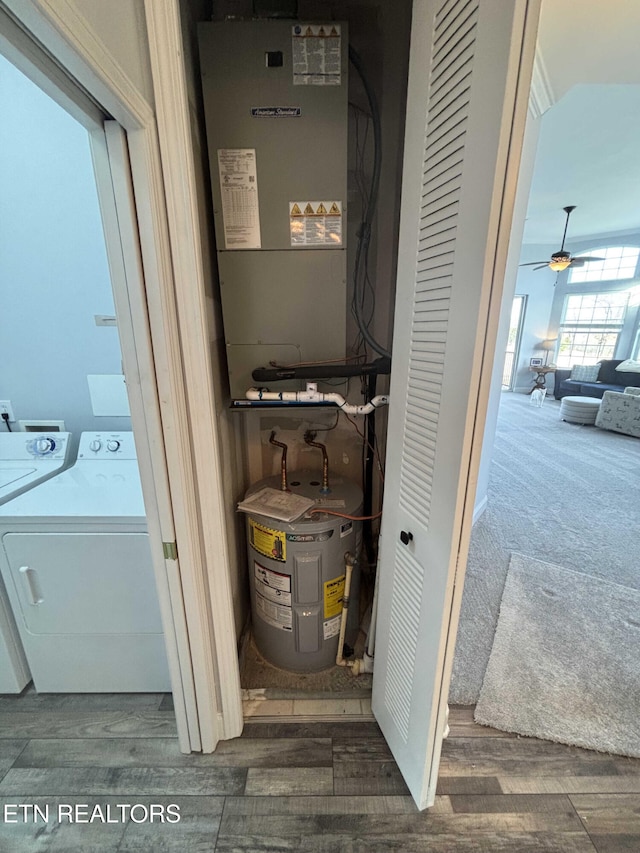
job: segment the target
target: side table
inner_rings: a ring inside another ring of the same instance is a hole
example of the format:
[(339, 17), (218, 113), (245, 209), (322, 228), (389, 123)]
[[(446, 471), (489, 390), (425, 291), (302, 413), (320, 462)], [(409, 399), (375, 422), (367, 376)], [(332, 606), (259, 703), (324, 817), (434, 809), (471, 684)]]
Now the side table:
[(528, 393), (530, 395), (536, 390), (546, 390), (546, 375), (555, 373), (556, 369), (555, 367), (547, 366), (530, 366), (529, 370), (536, 374), (533, 386)]

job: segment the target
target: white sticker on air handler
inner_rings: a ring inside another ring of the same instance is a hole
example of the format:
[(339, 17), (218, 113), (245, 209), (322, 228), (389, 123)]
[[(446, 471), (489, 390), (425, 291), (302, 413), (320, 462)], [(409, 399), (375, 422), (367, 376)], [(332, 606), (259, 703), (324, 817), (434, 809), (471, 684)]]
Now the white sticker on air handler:
[(327, 246), (338, 247), (342, 245), (342, 201), (289, 201), (290, 234), (292, 246)]
[(330, 23), (328, 24), (297, 24), (292, 26), (292, 61), (294, 85), (335, 86), (341, 85), (341, 25)]
[(256, 592), (256, 610), (258, 615), (266, 622), (273, 627), (288, 631), (292, 631), (292, 607), (282, 606), (269, 601)]
[(340, 630), (341, 619), (341, 615), (333, 618), (329, 620), (323, 622), (323, 638), (326, 640), (330, 638), (339, 634)]
[(254, 149), (218, 149), (219, 176), (224, 230), (225, 250), (241, 249), (261, 249), (256, 160), (256, 153)]

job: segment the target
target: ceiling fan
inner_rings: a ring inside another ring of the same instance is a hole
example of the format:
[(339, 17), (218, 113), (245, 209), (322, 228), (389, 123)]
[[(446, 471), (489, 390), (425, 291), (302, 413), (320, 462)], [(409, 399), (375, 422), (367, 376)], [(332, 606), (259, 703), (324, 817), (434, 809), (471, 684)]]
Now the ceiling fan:
[(600, 261), (604, 258), (587, 256), (574, 257), (568, 252), (564, 251), (565, 240), (570, 216), (572, 212), (577, 206), (567, 206), (563, 208), (567, 215), (562, 241), (560, 250), (552, 254), (550, 261), (539, 261), (520, 264), (520, 266), (534, 266), (534, 271), (548, 266), (553, 271), (560, 272), (566, 269), (570, 266), (575, 267), (579, 267), (588, 262)]

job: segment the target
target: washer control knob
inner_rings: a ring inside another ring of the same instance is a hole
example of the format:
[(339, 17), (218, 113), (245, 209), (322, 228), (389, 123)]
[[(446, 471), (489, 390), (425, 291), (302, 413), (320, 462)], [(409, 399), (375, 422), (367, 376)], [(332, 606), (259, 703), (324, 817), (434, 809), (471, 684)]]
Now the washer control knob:
[(90, 450), (96, 453), (102, 448), (102, 443), (100, 440), (96, 439), (90, 442), (89, 446)]
[(56, 444), (54, 440), (50, 438), (41, 438), (36, 440), (35, 445), (35, 449), (38, 454), (45, 454), (53, 452), (56, 448)]
[(111, 440), (107, 441), (107, 450), (113, 452), (117, 451), (120, 447), (121, 443), (119, 440)]

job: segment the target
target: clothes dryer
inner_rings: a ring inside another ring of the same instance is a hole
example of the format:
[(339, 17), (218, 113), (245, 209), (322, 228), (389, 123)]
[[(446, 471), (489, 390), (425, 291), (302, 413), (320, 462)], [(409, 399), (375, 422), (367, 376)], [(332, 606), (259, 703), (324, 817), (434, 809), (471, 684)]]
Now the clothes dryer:
[[(17, 432), (0, 434), (0, 505), (4, 504), (59, 472), (69, 464), (70, 448), (70, 434), (65, 432), (55, 433), (34, 433)], [(31, 677), (10, 604), (3, 584), (0, 579), (0, 693), (20, 693), (29, 682)]]
[(0, 508), (0, 568), (14, 612), (36, 690), (40, 692), (163, 692), (171, 690), (133, 434), (129, 432), (81, 434), (77, 460), (71, 468)]

